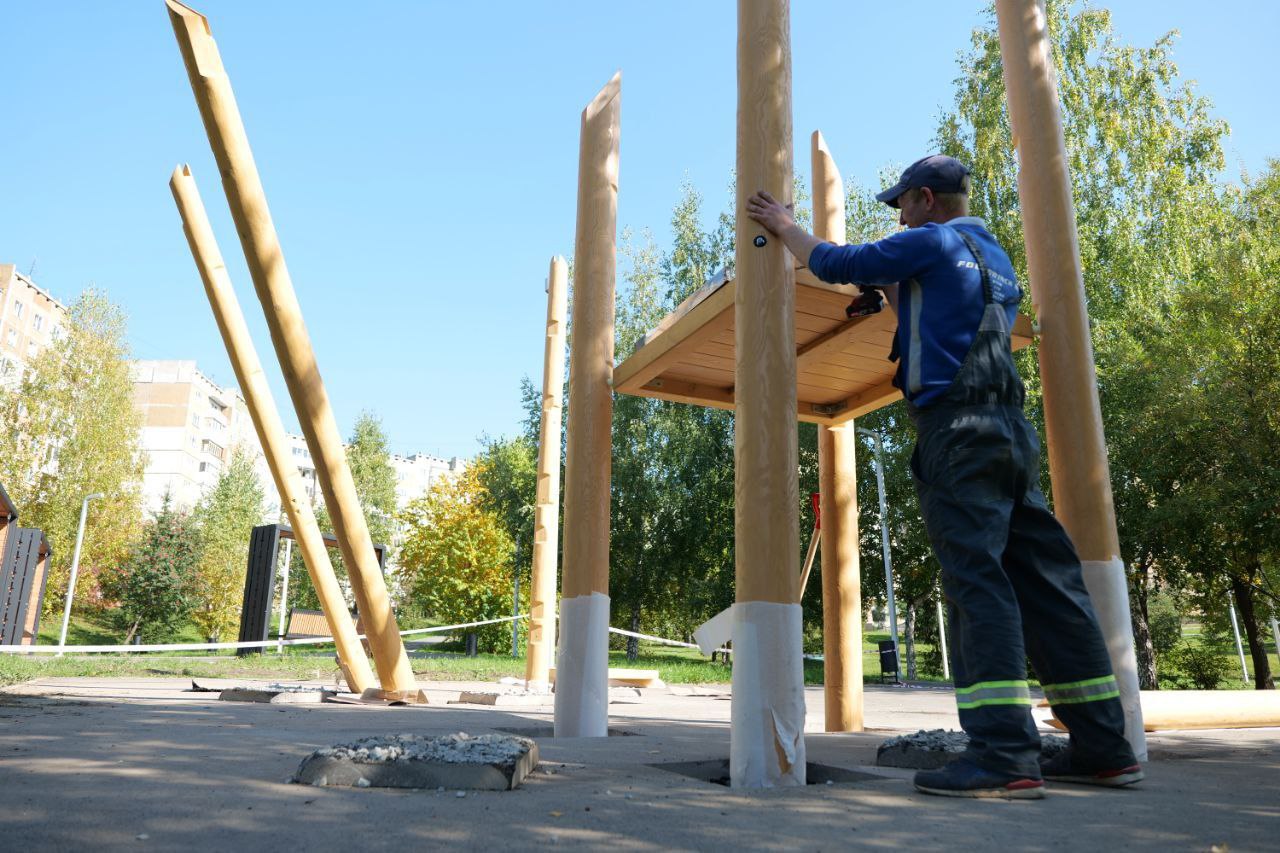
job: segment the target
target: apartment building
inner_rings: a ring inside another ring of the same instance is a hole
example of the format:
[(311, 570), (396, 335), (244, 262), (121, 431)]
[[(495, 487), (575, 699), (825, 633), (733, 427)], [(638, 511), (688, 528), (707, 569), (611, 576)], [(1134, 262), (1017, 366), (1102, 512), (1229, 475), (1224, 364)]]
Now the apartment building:
[(25, 369), (42, 351), (59, 338), (67, 319), (66, 307), (11, 264), (0, 264), (0, 387), (13, 388), (20, 382)]
[(409, 455), (392, 454), (391, 463), (396, 473), (396, 499), (397, 507), (403, 507), (410, 501), (421, 496), (441, 477), (458, 477), (465, 468), (466, 462), (458, 457), (446, 459), (420, 453)]
[(279, 502), (245, 403), (237, 388), (221, 386), (199, 370), (195, 361), (139, 360), (131, 363), (135, 405), (144, 417), (139, 442), (148, 459), (143, 479), (143, 495), (147, 510), (155, 512), (168, 492), (175, 507), (189, 511), (215, 483), (237, 445), (251, 452), (269, 504), (274, 503), (274, 514), (279, 512)]

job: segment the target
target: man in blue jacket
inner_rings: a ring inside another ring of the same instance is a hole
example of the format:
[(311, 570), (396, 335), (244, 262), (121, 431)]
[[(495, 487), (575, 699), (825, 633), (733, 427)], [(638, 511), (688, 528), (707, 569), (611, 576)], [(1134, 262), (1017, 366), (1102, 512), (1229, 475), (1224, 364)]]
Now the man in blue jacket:
[[(1119, 691), (1073, 544), (1049, 510), (1039, 486), (1039, 440), (1023, 413), (1024, 389), (1011, 358), (1010, 335), (1021, 294), (1010, 260), (980, 218), (968, 216), (969, 169), (953, 158), (937, 154), (915, 162), (877, 199), (899, 210), (904, 230), (874, 243), (838, 246), (818, 240), (796, 225), (790, 211), (763, 191), (749, 198), (746, 213), (776, 236), (823, 281), (881, 287), (899, 319), (892, 357), (899, 359), (895, 384), (902, 390), (918, 433), (911, 464), (925, 525), (940, 565), (949, 612), (954, 676), (961, 725), (970, 738), (967, 751), (944, 769), (916, 773), (916, 788), (931, 795), (1040, 799), (1045, 779), (1118, 787), (1139, 781), (1144, 776), (1126, 739)], [(1070, 749), (1042, 763), (1025, 666), (1028, 655), (1056, 715), (1070, 729)]]

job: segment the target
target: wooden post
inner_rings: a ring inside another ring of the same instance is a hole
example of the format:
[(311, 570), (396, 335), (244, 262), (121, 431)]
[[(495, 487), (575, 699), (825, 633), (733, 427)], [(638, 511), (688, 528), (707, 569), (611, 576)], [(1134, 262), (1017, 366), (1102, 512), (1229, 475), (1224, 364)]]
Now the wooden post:
[(567, 263), (558, 255), (551, 260), (547, 286), (548, 302), (545, 339), (543, 392), (542, 396), (529, 626), (529, 636), (526, 671), (526, 685), (531, 688), (542, 688), (549, 684), (549, 670), (556, 634), (556, 591), (559, 523), (562, 395), (563, 389), (567, 302)]
[(1124, 566), (1121, 560), (1097, 387), (1063, 129), (1043, 3), (1036, 0), (997, 0), (996, 7), (1010, 118), (1020, 161), (1019, 188), (1031, 288), (1040, 326), (1040, 361), (1051, 481), (1056, 513), (1073, 541), (1083, 563), (1085, 581), (1105, 637), (1125, 711), (1127, 737), (1140, 760), (1145, 760), (1146, 750)]
[(165, 0), (211, 146), (259, 300), (262, 305), (285, 380), (303, 432), (316, 465), (316, 471), (374, 657), (384, 697), (423, 702), (426, 696), (417, 689), (347, 462), (345, 449), (324, 387), (228, 77), (205, 17), (175, 0)]
[[(835, 428), (818, 425), (818, 447), (821, 502), (825, 731), (863, 731), (862, 626), (856, 474), (856, 425), (851, 421)], [(841, 176), (820, 131), (814, 131), (811, 142), (814, 228), (815, 237), (840, 245), (846, 242), (845, 199)]]
[(620, 116), (620, 72), (607, 83), (582, 112), (576, 235), (568, 430), (566, 452), (564, 543), (559, 649), (557, 658), (554, 731), (556, 737), (607, 737), (610, 502), (612, 390), (616, 257), (616, 218)]
[(791, 201), (793, 179), (789, 13), (787, 0), (738, 0), (738, 73), (736, 231), (735, 575), (730, 774), (731, 786), (752, 788), (805, 785), (804, 708), (801, 607), (797, 602), (799, 567), (794, 263), (783, 243), (746, 215), (746, 201), (755, 191), (766, 190), (785, 205)]
[(297, 467), (291, 459), (286, 436), (227, 271), (189, 165), (175, 168), (169, 184), (182, 219), (186, 237), (269, 467), (335, 643), (343, 672), (352, 691), (361, 692), (374, 684), (374, 675), (360, 643)]

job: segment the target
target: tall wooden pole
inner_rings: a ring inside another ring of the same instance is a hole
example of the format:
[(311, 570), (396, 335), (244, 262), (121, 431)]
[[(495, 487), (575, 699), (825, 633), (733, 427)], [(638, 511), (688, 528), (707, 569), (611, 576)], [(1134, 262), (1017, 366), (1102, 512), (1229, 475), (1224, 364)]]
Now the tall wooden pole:
[(375, 684), (373, 672), (362, 648), (297, 467), (291, 460), (287, 438), (265, 377), (190, 168), (184, 165), (176, 168), (169, 183), (183, 222), (183, 228), (198, 270), (269, 467), (332, 636), (350, 689), (359, 693)]
[[(863, 730), (862, 633), (857, 495), (856, 490), (856, 427), (852, 421), (834, 428), (818, 425), (823, 606), (825, 730), (830, 732)], [(815, 237), (840, 245), (846, 242), (845, 199), (841, 176), (819, 130), (812, 134), (813, 215)]]
[(374, 657), (385, 697), (421, 701), (397, 625), (347, 462), (345, 448), (324, 387), (232, 89), (206, 18), (175, 0), (165, 0), (213, 152), (259, 300), (262, 304), (276, 353), (303, 432), (316, 465), (317, 474)]
[(1049, 47), (1045, 9), (1038, 0), (997, 0), (996, 6), (1010, 118), (1020, 161), (1019, 189), (1032, 294), (1040, 326), (1039, 351), (1050, 471), (1055, 509), (1081, 557), (1085, 582), (1102, 627), (1120, 691), (1126, 719), (1126, 735), (1141, 761), (1146, 751), (1124, 566), (1120, 554), (1083, 283), (1072, 194), (1056, 80)]
[(548, 301), (545, 340), (543, 391), (542, 395), (529, 626), (529, 637), (525, 683), (530, 687), (543, 687), (549, 682), (549, 671), (556, 634), (556, 591), (559, 523), (562, 395), (563, 391), (567, 301), (567, 263), (558, 255), (551, 260), (547, 288)]
[(620, 72), (597, 94), (582, 113), (578, 190), (568, 428), (566, 455), (564, 541), (559, 648), (557, 656), (554, 729), (556, 737), (603, 737), (607, 736), (611, 433), (616, 259), (616, 225), (621, 79)]
[(766, 190), (784, 204), (791, 202), (793, 177), (789, 11), (787, 0), (738, 0), (738, 75), (736, 240), (735, 573), (736, 595), (733, 620), (734, 664), (732, 678), (730, 785), (750, 788), (805, 785), (804, 709), (801, 606), (796, 602), (799, 573), (798, 486), (793, 260), (784, 245), (746, 215), (746, 201), (755, 191)]

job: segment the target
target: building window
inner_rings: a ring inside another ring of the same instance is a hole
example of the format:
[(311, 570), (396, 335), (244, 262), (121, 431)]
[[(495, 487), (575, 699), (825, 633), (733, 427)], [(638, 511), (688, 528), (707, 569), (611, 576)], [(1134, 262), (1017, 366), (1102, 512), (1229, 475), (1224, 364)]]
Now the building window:
[(14, 305), (14, 314), (16, 319), (21, 319), (23, 315), (25, 307), (24, 303), (15, 300)]
[(193, 412), (191, 418), (192, 423), (192, 427), (198, 429), (200, 425), (200, 417), (198, 413)]
[(202, 442), (201, 447), (202, 451), (209, 454), (219, 460), (224, 459), (224, 448), (215, 443), (207, 439)]
[(17, 333), (15, 329), (11, 328), (7, 331), (6, 340), (10, 347), (17, 347)]
[(32, 322), (32, 326), (35, 331), (41, 331), (43, 326), (44, 316), (40, 314), (34, 314)]
[(35, 359), (39, 354), (39, 346), (34, 342), (28, 341), (28, 357), (31, 359)]

